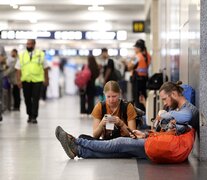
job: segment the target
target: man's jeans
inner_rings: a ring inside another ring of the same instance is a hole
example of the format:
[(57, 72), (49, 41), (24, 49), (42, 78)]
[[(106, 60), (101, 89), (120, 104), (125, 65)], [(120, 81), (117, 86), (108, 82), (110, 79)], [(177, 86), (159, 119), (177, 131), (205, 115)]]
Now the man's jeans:
[(142, 158), (147, 158), (144, 148), (145, 140), (143, 139), (135, 139), (124, 137), (120, 137), (115, 139), (109, 140), (98, 141), (96, 140), (90, 140), (79, 138), (75, 141), (78, 146), (78, 156), (84, 158), (129, 158), (133, 157)]

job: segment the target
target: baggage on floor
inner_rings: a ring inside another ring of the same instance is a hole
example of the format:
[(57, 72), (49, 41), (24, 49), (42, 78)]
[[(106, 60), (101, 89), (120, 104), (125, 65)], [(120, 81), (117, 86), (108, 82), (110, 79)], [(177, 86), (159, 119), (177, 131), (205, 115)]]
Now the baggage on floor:
[(181, 87), (185, 90), (183, 92), (183, 96), (191, 103), (194, 105), (195, 105), (195, 91), (191, 86), (186, 84), (182, 84)]
[(148, 96), (146, 100), (146, 123), (148, 126), (152, 126), (152, 120), (155, 119), (158, 112), (161, 109), (162, 103), (159, 98), (159, 92), (155, 90), (150, 90), (148, 94)]
[(165, 81), (168, 81), (168, 77), (166, 76), (164, 80), (163, 75), (164, 77), (163, 73), (156, 73), (152, 75), (147, 82), (147, 89), (152, 90), (159, 90), (162, 85)]
[(170, 134), (167, 132), (160, 132), (152, 133), (152, 135), (147, 138), (145, 144), (145, 151), (150, 160), (157, 163), (180, 163), (186, 160), (191, 151), (193, 147), (195, 136), (195, 131), (196, 130), (192, 129), (187, 132), (183, 134), (179, 135)]

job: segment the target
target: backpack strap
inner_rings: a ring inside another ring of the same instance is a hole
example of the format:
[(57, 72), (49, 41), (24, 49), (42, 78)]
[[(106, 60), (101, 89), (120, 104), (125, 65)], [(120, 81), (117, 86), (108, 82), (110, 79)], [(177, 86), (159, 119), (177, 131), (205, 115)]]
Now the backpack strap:
[(101, 102), (102, 108), (102, 119), (106, 113), (106, 102), (104, 101)]
[(127, 116), (128, 118), (127, 113), (127, 109), (129, 102), (121, 100), (120, 105), (120, 109), (121, 117), (127, 126)]

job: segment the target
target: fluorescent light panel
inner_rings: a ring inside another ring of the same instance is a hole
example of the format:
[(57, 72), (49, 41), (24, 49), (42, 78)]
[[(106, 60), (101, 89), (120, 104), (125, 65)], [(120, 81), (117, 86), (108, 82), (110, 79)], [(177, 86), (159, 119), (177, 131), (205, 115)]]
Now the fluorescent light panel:
[(19, 10), (24, 11), (35, 11), (36, 9), (36, 7), (34, 6), (21, 6), (20, 5)]
[(104, 7), (102, 6), (92, 5), (94, 6), (89, 6), (88, 9), (90, 11), (103, 11), (104, 9)]
[(15, 3), (12, 7), (14, 8), (12, 9), (18, 9), (18, 5), (16, 4)]

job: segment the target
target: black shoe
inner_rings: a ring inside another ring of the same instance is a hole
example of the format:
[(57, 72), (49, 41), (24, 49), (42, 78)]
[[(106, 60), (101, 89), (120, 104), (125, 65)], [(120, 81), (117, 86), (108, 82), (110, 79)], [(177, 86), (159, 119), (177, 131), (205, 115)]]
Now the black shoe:
[(33, 122), (32, 121), (32, 118), (30, 116), (27, 121), (29, 123)]
[(34, 118), (35, 119), (31, 119), (31, 123), (36, 124), (38, 123), (36, 119)]
[(0, 114), (0, 121), (3, 121), (3, 118)]

